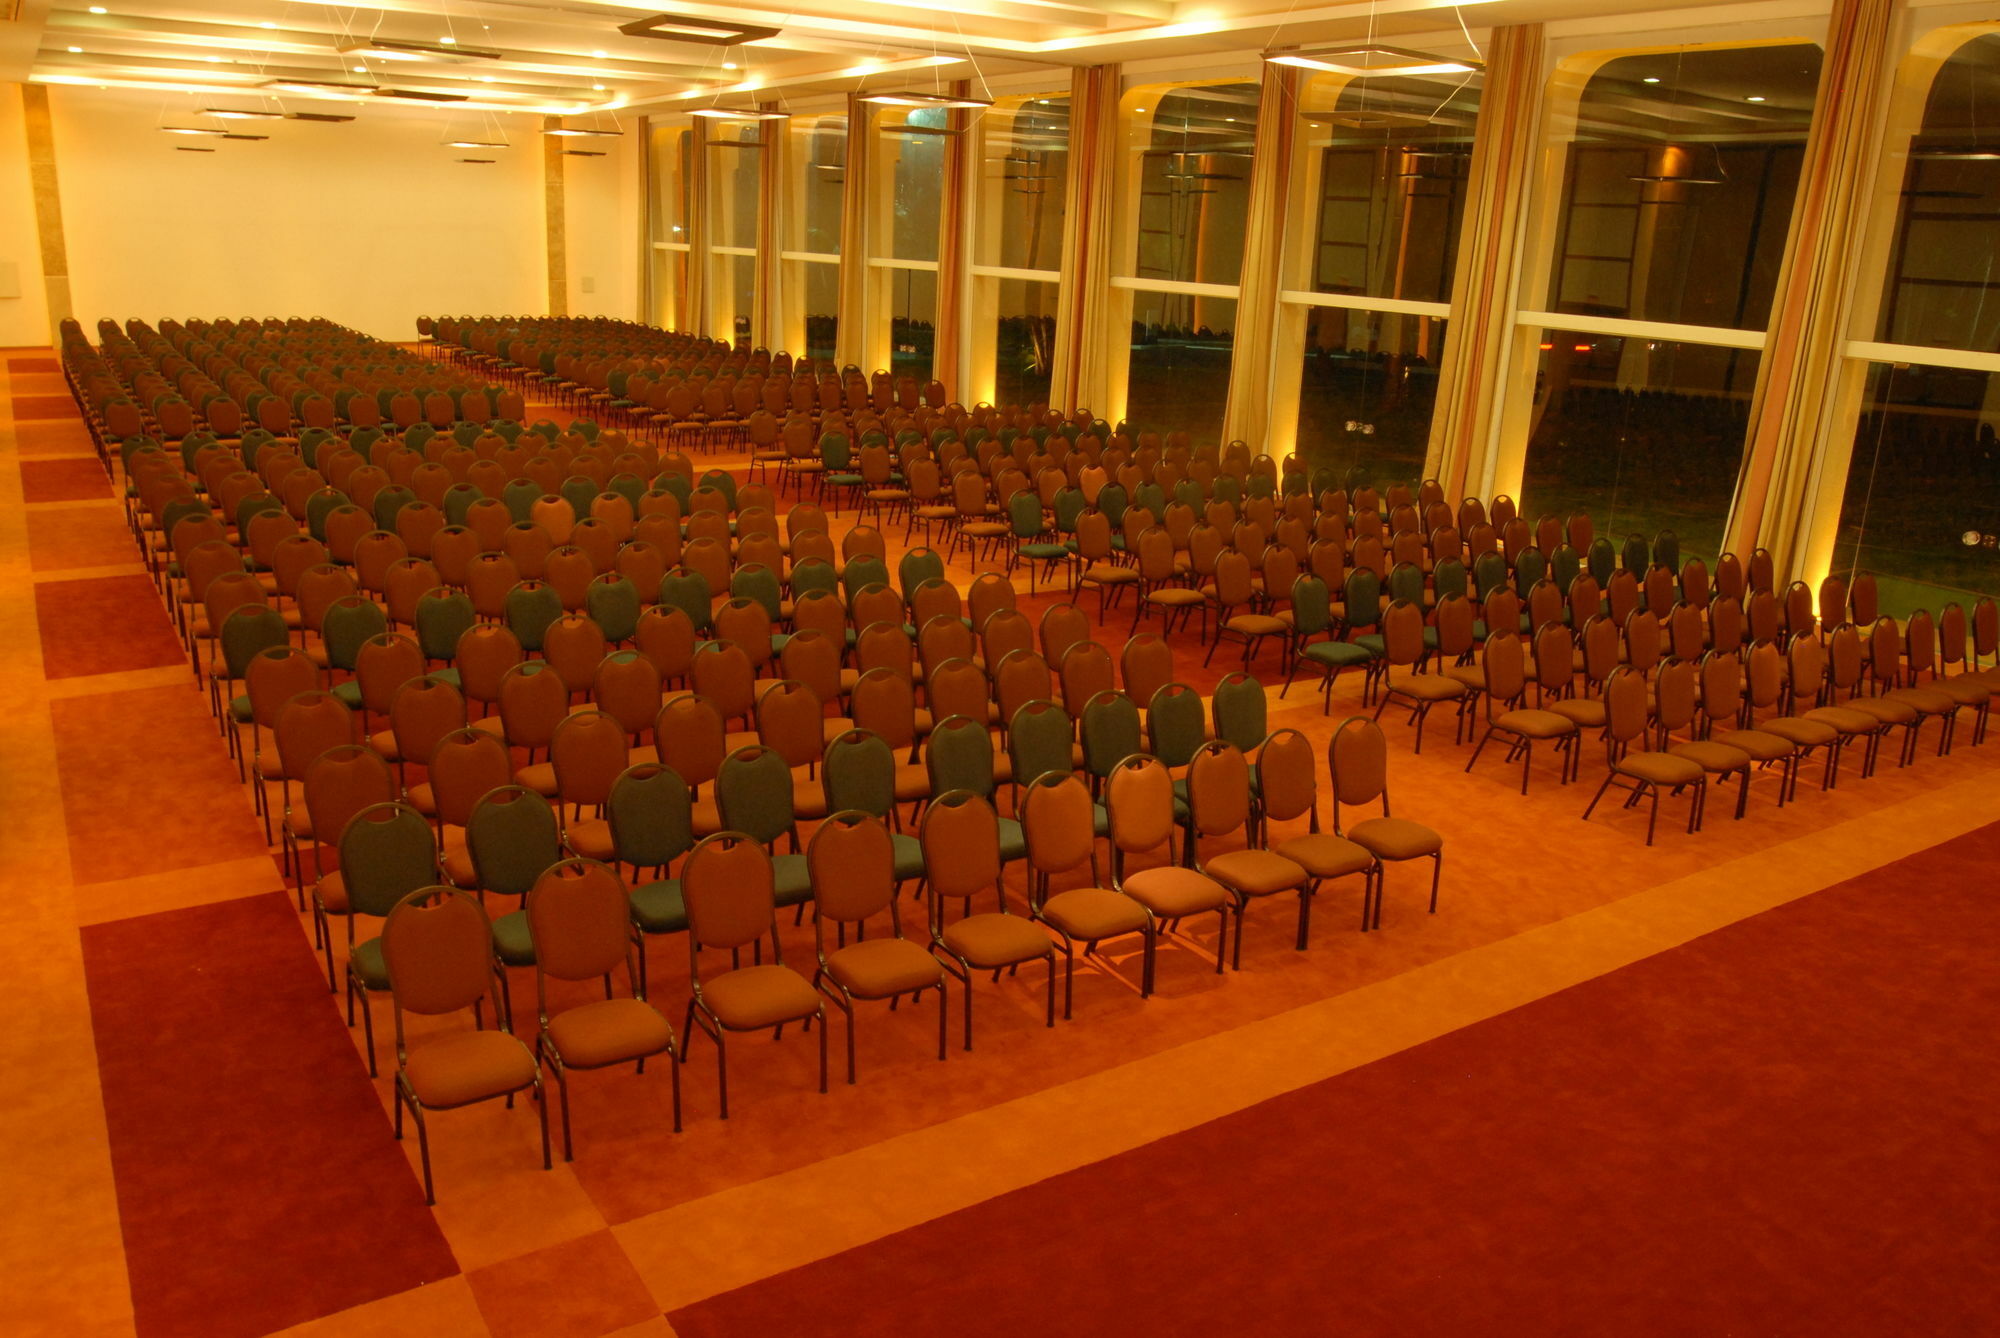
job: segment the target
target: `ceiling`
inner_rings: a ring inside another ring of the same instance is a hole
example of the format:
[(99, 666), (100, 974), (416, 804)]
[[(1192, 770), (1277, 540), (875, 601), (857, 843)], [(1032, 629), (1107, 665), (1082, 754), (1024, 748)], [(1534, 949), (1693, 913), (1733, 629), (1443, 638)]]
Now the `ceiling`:
[[(1465, 54), (1460, 21), (1478, 31), (1503, 23), (1657, 10), (1660, 0), (1487, 0), (1458, 7), (1431, 0), (1382, 0), (1316, 5), (1308, 0), (990, 0), (966, 8), (921, 0), (754, 0), (750, 5), (678, 4), (665, 12), (675, 18), (770, 28), (773, 34), (728, 44), (625, 34), (619, 26), (663, 14), (654, 0), (356, 0), (14, 0), (18, 11), (0, 25), (0, 79), (194, 94), (203, 106), (347, 113), (396, 93), (447, 100), (465, 110), (566, 116), (579, 125), (600, 124), (628, 113), (806, 100), (852, 89), (928, 89), (1054, 67), (1324, 44), (1374, 34), (1378, 39), (1445, 34), (1450, 54)], [(444, 49), (407, 54), (367, 49), (378, 39), (431, 44)]]

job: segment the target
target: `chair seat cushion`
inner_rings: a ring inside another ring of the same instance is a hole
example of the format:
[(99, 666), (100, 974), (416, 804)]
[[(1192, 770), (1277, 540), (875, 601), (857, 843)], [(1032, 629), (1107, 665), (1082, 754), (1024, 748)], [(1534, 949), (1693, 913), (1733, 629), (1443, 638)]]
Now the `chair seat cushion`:
[(1098, 888), (1080, 888), (1054, 895), (1042, 906), (1041, 917), (1072, 939), (1093, 941), (1143, 930), (1149, 922), (1145, 908), (1135, 900), (1110, 889)]
[(902, 833), (891, 833), (893, 878), (899, 883), (907, 880), (922, 878), (926, 871), (921, 841), (917, 837)]
[(621, 998), (591, 1002), (565, 1011), (550, 1019), (546, 1038), (566, 1068), (590, 1069), (634, 1060), (667, 1051), (674, 1043), (673, 1029), (659, 1010), (641, 999)]
[(1877, 717), (1866, 712), (1842, 706), (1830, 706), (1810, 709), (1800, 719), (1809, 722), (1825, 723), (1843, 734), (1869, 733), (1879, 728), (1883, 722)]
[(1579, 729), (1602, 729), (1606, 722), (1606, 709), (1602, 700), (1593, 698), (1569, 698), (1550, 703), (1548, 710), (1573, 721)]
[(641, 885), (629, 894), (632, 918), (642, 931), (656, 934), (686, 931), (688, 921), (680, 879), (660, 879)]
[(579, 857), (608, 862), (616, 860), (616, 849), (607, 819), (586, 818), (573, 821), (564, 826), (565, 841), (572, 853)]
[(1371, 852), (1350, 839), (1328, 833), (1314, 833), (1280, 842), (1274, 849), (1276, 853), (1298, 865), (1315, 879), (1335, 878), (1364, 871), (1376, 862)]
[(515, 774), (516, 783), (535, 792), (545, 798), (554, 798), (558, 792), (553, 764), (545, 762), (528, 765), (517, 770)]
[(1758, 762), (1776, 761), (1790, 756), (1796, 749), (1792, 741), (1780, 735), (1759, 729), (1716, 731), (1709, 741), (1742, 750)]
[(1392, 694), (1405, 696), (1420, 701), (1431, 702), (1454, 699), (1464, 696), (1466, 685), (1454, 677), (1441, 674), (1414, 674), (1401, 679), (1390, 679), (1389, 688)]
[(1494, 723), (1502, 730), (1509, 731), (1530, 739), (1552, 739), (1575, 733), (1578, 727), (1576, 722), (1568, 717), (1549, 710), (1522, 709), (1505, 712)]
[(1445, 666), (1438, 672), (1465, 685), (1468, 690), (1483, 691), (1485, 686), (1485, 674), (1483, 666), (1476, 664), (1470, 665), (1453, 665)]
[(446, 848), (441, 860), (444, 877), (454, 886), (465, 889), (477, 888), (477, 876), (468, 847), (461, 845), (457, 849)]
[(1307, 644), (1301, 651), (1302, 658), (1333, 668), (1342, 668), (1364, 665), (1379, 657), (1377, 652), (1357, 643), (1340, 641), (1323, 641)]
[(314, 901), (326, 912), (333, 915), (348, 914), (350, 904), (343, 876), (337, 869), (323, 875), (314, 885), (313, 894)]
[(1654, 784), (1676, 787), (1701, 782), (1707, 773), (1697, 761), (1668, 753), (1649, 751), (1629, 753), (1617, 763), (1614, 769), (1619, 773)]
[(942, 935), (946, 948), (977, 968), (996, 968), (1046, 957), (1053, 949), (1053, 942), (1042, 928), (1025, 917), (1013, 914), (981, 913), (945, 926)]
[(525, 911), (521, 909), (499, 917), (493, 921), (492, 933), (496, 954), (505, 966), (532, 966), (535, 961), (534, 946)]
[(1345, 835), (1356, 844), (1371, 852), (1379, 859), (1403, 860), (1438, 854), (1442, 851), (1443, 840), (1439, 833), (1419, 823), (1391, 817), (1366, 819), (1349, 830)]
[(1909, 702), (1891, 696), (1887, 697), (1857, 697), (1843, 704), (1844, 708), (1860, 712), (1874, 718), (1878, 723), (1892, 725), (1913, 723), (1920, 718), (1917, 708)]
[(997, 820), (999, 832), (999, 844), (1003, 861), (1011, 861), (1026, 858), (1026, 846), (1024, 832), (1018, 820), (1002, 817)]
[(1228, 891), (1221, 882), (1200, 872), (1176, 865), (1167, 865), (1128, 874), (1123, 880), (1123, 893), (1159, 917), (1168, 920), (1221, 908), (1229, 901)]
[(1153, 590), (1147, 594), (1147, 601), (1169, 607), (1193, 607), (1207, 602), (1199, 592), (1188, 588), (1176, 586)]
[(1138, 581), (1139, 575), (1135, 569), (1108, 563), (1101, 563), (1090, 566), (1083, 574), (1081, 579), (1086, 582), (1111, 583), (1125, 583)]
[(1227, 630), (1248, 636), (1260, 636), (1281, 635), (1287, 631), (1284, 621), (1272, 615), (1244, 614), (1229, 618), (1224, 625)]
[(1949, 698), (1961, 706), (1977, 708), (1989, 705), (1993, 691), (1992, 687), (1980, 679), (1957, 675), (1937, 679), (1924, 685), (1924, 691), (1934, 691)]
[(817, 1015), (822, 997), (803, 976), (783, 965), (765, 964), (728, 971), (701, 985), (700, 1000), (723, 1026), (733, 1030), (758, 1029)]
[(811, 899), (811, 884), (806, 855), (802, 854), (781, 854), (773, 856), (772, 861), (776, 903), (781, 906), (798, 905)]
[(447, 1035), (418, 1047), (409, 1056), (402, 1075), (420, 1105), (429, 1109), (446, 1109), (496, 1097), (532, 1084), (539, 1073), (533, 1056), (526, 1045), (507, 1031), (478, 1030)]
[(1836, 741), (1840, 732), (1832, 724), (1822, 721), (1793, 717), (1777, 717), (1757, 723), (1757, 730), (1782, 738), (1799, 747), (1810, 748)]
[(349, 972), (367, 991), (386, 992), (390, 987), (379, 937), (365, 940), (350, 949), (348, 966)]
[(1018, 552), (1022, 558), (1038, 561), (1050, 561), (1065, 560), (1070, 556), (1069, 551), (1064, 545), (1049, 543), (1027, 543), (1019, 546)]
[(1907, 703), (1922, 715), (1942, 715), (1951, 713), (1958, 708), (1958, 702), (1949, 695), (1927, 686), (1897, 689), (1884, 695), (1882, 699)]
[(1739, 748), (1712, 741), (1699, 741), (1675, 745), (1668, 750), (1672, 755), (1689, 759), (1711, 772), (1724, 772), (1746, 768), (1752, 760), (1749, 753)]
[(1300, 865), (1288, 858), (1270, 851), (1255, 848), (1223, 853), (1205, 861), (1203, 867), (1210, 876), (1242, 896), (1264, 896), (1302, 887), (1311, 880), (1311, 875)]
[(829, 975), (852, 996), (871, 999), (887, 998), (940, 984), (943, 969), (935, 957), (917, 944), (901, 938), (888, 937), (865, 940), (837, 950), (826, 958), (826, 969)]

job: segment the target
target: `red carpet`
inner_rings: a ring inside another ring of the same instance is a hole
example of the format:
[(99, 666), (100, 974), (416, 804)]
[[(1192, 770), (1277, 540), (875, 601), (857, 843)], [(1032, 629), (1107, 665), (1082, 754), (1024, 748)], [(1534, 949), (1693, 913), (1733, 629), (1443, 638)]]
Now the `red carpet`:
[(186, 654), (151, 580), (143, 574), (38, 583), (35, 594), (45, 676), (54, 679), (134, 670), (186, 663)]
[(451, 1275), (458, 1270), (339, 1020), (287, 899), (277, 893), (88, 927), (81, 935), (139, 1337), (259, 1335)]
[(190, 675), (186, 685), (62, 698), (50, 701), (73, 879), (80, 884), (100, 883), (261, 855), (267, 850), (260, 824), (243, 798), (234, 767), (218, 744), (215, 726)]
[(1991, 1331), (2000, 1285), (2000, 972), (1994, 968), (2000, 903), (1991, 890), (1999, 824), (1614, 973), (1351, 1073), (668, 1316), (681, 1338), (768, 1333), (831, 1334), (1966, 1334)]
[(120, 509), (112, 506), (83, 506), (31, 510), (25, 513), (32, 571), (40, 572), (138, 562), (138, 551)]
[(18, 420), (41, 420), (79, 417), (74, 399), (66, 394), (44, 395), (14, 395), (12, 401), (13, 415)]
[(22, 476), (24, 500), (29, 503), (97, 499), (111, 497), (111, 486), (102, 464), (93, 457), (21, 462), (19, 467)]

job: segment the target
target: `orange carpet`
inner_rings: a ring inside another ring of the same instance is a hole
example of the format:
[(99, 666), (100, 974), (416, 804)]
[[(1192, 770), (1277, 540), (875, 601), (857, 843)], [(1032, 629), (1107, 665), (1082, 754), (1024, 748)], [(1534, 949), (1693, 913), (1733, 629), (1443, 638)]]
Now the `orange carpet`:
[(83, 930), (83, 948), (138, 1335), (142, 1338), (248, 1338), (452, 1275), (458, 1267), (386, 1125), (386, 1117), (336, 1015), (286, 896), (273, 894), (129, 919)]
[(78, 417), (75, 403), (68, 394), (18, 395), (13, 396), (13, 416), (18, 420), (46, 420)]
[(37, 572), (56, 571), (139, 561), (139, 552), (120, 510), (114, 506), (81, 506), (40, 509), (25, 512), (31, 569)]
[(187, 656), (151, 580), (142, 574), (39, 583), (35, 589), (36, 612), (41, 634), (44, 673), (49, 680), (184, 664)]
[(96, 449), (89, 432), (81, 420), (73, 416), (66, 420), (61, 418), (15, 423), (14, 433), (21, 452), (26, 455), (96, 455)]
[(8, 358), (7, 363), (8, 372), (15, 374), (34, 374), (59, 373), (61, 369), (60, 361), (53, 357), (24, 356)]
[(105, 882), (265, 854), (267, 847), (191, 676), (187, 684), (52, 700), (50, 704), (73, 877), (78, 884)]
[(53, 460), (20, 462), (24, 500), (29, 503), (94, 499), (110, 496), (110, 483), (102, 465), (93, 458), (64, 458)]
[(1988, 1330), (2000, 1296), (2000, 973), (1992, 968), (2000, 908), (1989, 887), (2000, 844), (1999, 823), (1632, 966), (1353, 1072), (900, 1234), (668, 1315), (680, 1338), (749, 1334), (1443, 1333), (1554, 1334), (1966, 1334)]

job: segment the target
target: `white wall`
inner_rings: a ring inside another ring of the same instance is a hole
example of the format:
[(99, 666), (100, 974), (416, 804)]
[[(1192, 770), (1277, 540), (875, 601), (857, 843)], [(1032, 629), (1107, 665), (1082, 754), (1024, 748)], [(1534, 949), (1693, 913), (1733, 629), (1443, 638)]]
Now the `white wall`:
[(0, 296), (0, 347), (46, 345), (53, 339), (48, 321), (23, 115), (21, 85), (0, 83), (0, 265), (11, 266), (10, 276), (17, 281), (18, 297)]
[[(119, 319), (317, 315), (388, 340), (414, 340), (417, 315), (545, 312), (546, 256), (539, 117), (504, 117), (512, 149), (476, 152), (443, 147), (446, 137), (493, 138), (492, 128), (438, 108), (314, 102), (298, 106), (355, 113), (357, 121), (340, 124), (282, 121), (218, 122), (195, 114), (202, 105), (236, 100), (60, 87), (51, 89), (55, 142), (75, 312), (87, 330), (103, 315)], [(222, 124), (271, 137), (265, 142), (234, 142), (159, 133), (161, 125)], [(459, 165), (462, 157), (494, 157), (491, 166)], [(181, 145), (216, 148), (213, 154), (175, 151)]]
[[(630, 118), (623, 138), (566, 142), (606, 153), (604, 157), (564, 157), (564, 181), (568, 310), (571, 314), (636, 319), (640, 310), (638, 260), (642, 223), (640, 156), (646, 147), (637, 118)], [(584, 291), (586, 279), (593, 291)]]

